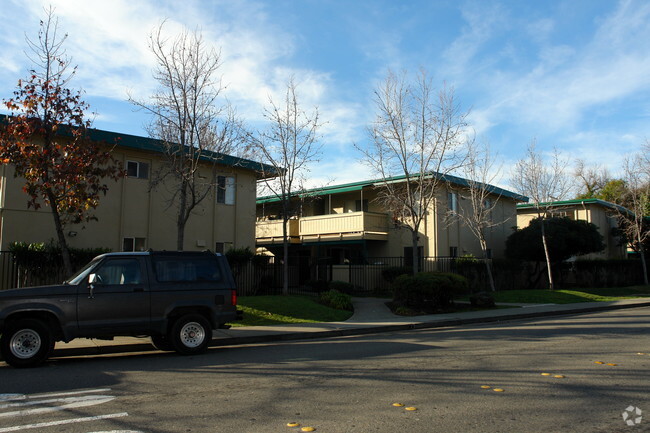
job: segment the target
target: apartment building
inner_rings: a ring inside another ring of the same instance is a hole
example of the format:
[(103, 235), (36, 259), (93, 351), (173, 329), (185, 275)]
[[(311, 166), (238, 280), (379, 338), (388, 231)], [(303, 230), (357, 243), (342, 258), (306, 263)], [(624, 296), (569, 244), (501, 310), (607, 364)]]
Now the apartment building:
[[(116, 182), (108, 181), (109, 191), (101, 200), (95, 213), (97, 221), (65, 226), (66, 234), (70, 247), (85, 248), (109, 248), (114, 251), (153, 250), (176, 250), (176, 207), (168, 201), (173, 187), (170, 183), (151, 188), (152, 175), (166, 163), (162, 143), (150, 138), (93, 129), (89, 134), (91, 139), (111, 146), (116, 143), (112, 154), (127, 171), (127, 176)], [(211, 153), (202, 158), (200, 176), (207, 181), (216, 173), (217, 189), (195, 209), (186, 226), (184, 250), (210, 250), (223, 252), (232, 247), (255, 247), (255, 210), (256, 183), (262, 171), (267, 173), (273, 169), (254, 161), (223, 154)], [(22, 191), (23, 180), (14, 176), (14, 168), (8, 164), (0, 166), (0, 248), (5, 251), (13, 241), (32, 243), (57, 239), (50, 208), (44, 205), (40, 210), (27, 209), (28, 196)]]

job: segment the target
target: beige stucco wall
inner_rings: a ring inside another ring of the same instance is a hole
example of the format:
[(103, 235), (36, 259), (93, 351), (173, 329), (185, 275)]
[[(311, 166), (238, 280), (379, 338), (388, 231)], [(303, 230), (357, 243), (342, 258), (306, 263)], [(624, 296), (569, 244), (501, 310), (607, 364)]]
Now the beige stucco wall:
[[(448, 220), (446, 216), (448, 207), (448, 188), (441, 188), (436, 200), (437, 210), (431, 208), (420, 226), (419, 245), (423, 247), (423, 255), (445, 257), (450, 255), (450, 247), (457, 247), (459, 255), (471, 254), (477, 257), (483, 257), (479, 242), (468, 228), (462, 224), (458, 218)], [(356, 211), (356, 200), (368, 200), (368, 212), (386, 213), (377, 199), (377, 190), (365, 187), (363, 190), (308, 198), (302, 203), (300, 216), (305, 217), (324, 214), (337, 214)], [(487, 230), (487, 242), (494, 258), (499, 258), (504, 256), (506, 238), (512, 233), (516, 218), (516, 204), (514, 200), (503, 197), (499, 198), (495, 196), (491, 198), (497, 203), (493, 212), (493, 220), (500, 224)], [(397, 227), (389, 217), (388, 241), (367, 241), (366, 246), (368, 257), (399, 257), (404, 255), (404, 248), (412, 246), (411, 233), (408, 229)], [(276, 202), (257, 206), (257, 218), (280, 215), (280, 208)], [(471, 204), (468, 200), (460, 199), (458, 205), (467, 210)], [(461, 191), (456, 191), (462, 196)]]
[[(102, 197), (95, 214), (99, 221), (66, 226), (65, 233), (76, 232), (76, 236), (68, 236), (69, 246), (83, 248), (105, 247), (115, 251), (121, 251), (124, 237), (146, 238), (146, 248), (176, 250), (176, 208), (169, 205), (170, 189), (162, 185), (149, 194), (149, 179), (123, 178), (116, 182), (108, 181), (109, 190), (106, 196)], [(220, 166), (217, 175), (234, 176), (236, 180), (235, 205), (217, 204), (214, 189), (190, 218), (186, 226), (184, 249), (191, 250), (215, 249), (216, 243), (221, 242), (234, 247), (254, 247), (255, 207), (255, 173), (241, 168)], [(49, 208), (45, 206), (40, 210), (27, 209), (27, 195), (23, 193), (21, 179), (13, 178), (13, 167), (3, 164), (0, 197), (0, 246), (4, 251), (12, 241), (37, 242), (46, 242), (57, 237)], [(164, 163), (160, 154), (118, 147), (114, 151), (114, 157), (124, 165), (129, 161), (149, 163), (149, 176)], [(211, 170), (205, 166), (203, 176), (211, 176)]]

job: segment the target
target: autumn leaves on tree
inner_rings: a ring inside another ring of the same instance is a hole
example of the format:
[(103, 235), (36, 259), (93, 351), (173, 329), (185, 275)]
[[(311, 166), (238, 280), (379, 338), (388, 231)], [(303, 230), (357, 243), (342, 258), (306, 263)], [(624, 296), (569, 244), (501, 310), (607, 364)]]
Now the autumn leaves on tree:
[(107, 181), (122, 176), (122, 171), (118, 163), (112, 158), (109, 147), (88, 139), (87, 131), (91, 123), (84, 115), (89, 106), (81, 100), (81, 92), (70, 89), (68, 85), (77, 68), (69, 69), (69, 61), (62, 47), (67, 35), (60, 36), (57, 32), (57, 21), (50, 9), (41, 25), (37, 41), (27, 40), (34, 66), (26, 80), (20, 80), (12, 98), (2, 102), (12, 113), (0, 130), (0, 160), (5, 164), (11, 163), (15, 169), (15, 176), (25, 179), (23, 190), (29, 195), (27, 207), (37, 209), (44, 205), (50, 207), (67, 275), (73, 273), (64, 229), (67, 224), (87, 222), (94, 218), (93, 212), (99, 203), (100, 196), (108, 190)]

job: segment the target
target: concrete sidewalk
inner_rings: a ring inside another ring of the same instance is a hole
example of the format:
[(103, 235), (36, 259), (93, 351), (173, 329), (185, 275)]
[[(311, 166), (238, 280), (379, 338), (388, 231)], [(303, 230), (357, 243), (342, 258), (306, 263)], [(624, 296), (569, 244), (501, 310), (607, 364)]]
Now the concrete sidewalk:
[[(343, 322), (332, 322), (275, 326), (236, 327), (226, 330), (218, 330), (214, 332), (211, 346), (221, 346), (263, 343), (276, 341), (297, 340), (359, 335), (407, 330), (457, 326), (471, 324), (497, 322), (542, 317), (577, 314), (600, 311), (644, 307), (650, 307), (650, 298), (642, 298), (610, 302), (599, 302), (564, 304), (507, 304), (513, 308), (406, 317), (394, 315), (385, 304), (386, 299), (374, 298), (353, 298), (355, 312), (351, 318)], [(76, 356), (132, 352), (156, 351), (148, 338), (124, 337), (117, 337), (113, 340), (77, 339), (69, 343), (57, 343), (52, 357)]]

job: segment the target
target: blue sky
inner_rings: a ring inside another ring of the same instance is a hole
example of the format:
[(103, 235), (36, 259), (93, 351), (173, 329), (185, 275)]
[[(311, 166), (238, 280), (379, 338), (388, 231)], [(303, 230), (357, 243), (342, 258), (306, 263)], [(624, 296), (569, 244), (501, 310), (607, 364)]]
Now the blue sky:
[(61, 29), (70, 35), (65, 47), (79, 71), (71, 85), (85, 89), (85, 99), (96, 113), (95, 128), (144, 136), (147, 119), (126, 101), (129, 92), (136, 98), (147, 98), (156, 86), (151, 74), (153, 60), (146, 46), (147, 35), (165, 18), (169, 33), (184, 27), (201, 29), (206, 40), (222, 51), (224, 81), (228, 86), (225, 94), (243, 118), (255, 125), (260, 120), (263, 106), (270, 95), (278, 98), (288, 77), (294, 76), (305, 107), (318, 106), (326, 126), (322, 128), (324, 158), (312, 168), (312, 187), (327, 182), (341, 183), (367, 179), (369, 175), (352, 143), (363, 145), (368, 142), (367, 127), (374, 117), (373, 91), (389, 69), (415, 71), (421, 67), (428, 71), (436, 86), (452, 85), (479, 140), (488, 141), (503, 165), (503, 179), (498, 183), (508, 188), (508, 171), (534, 138), (539, 150), (550, 151), (555, 145), (569, 158), (581, 157), (591, 164), (601, 164), (615, 174), (624, 155), (637, 151), (650, 135), (650, 2), (642, 0), (493, 1), (481, 0), (401, 0), (267, 0), (263, 1), (73, 0), (3, 0), (0, 17), (0, 98), (10, 98), (18, 79), (26, 76), (30, 65), (25, 55), (25, 35), (35, 38), (45, 5), (55, 6)]

